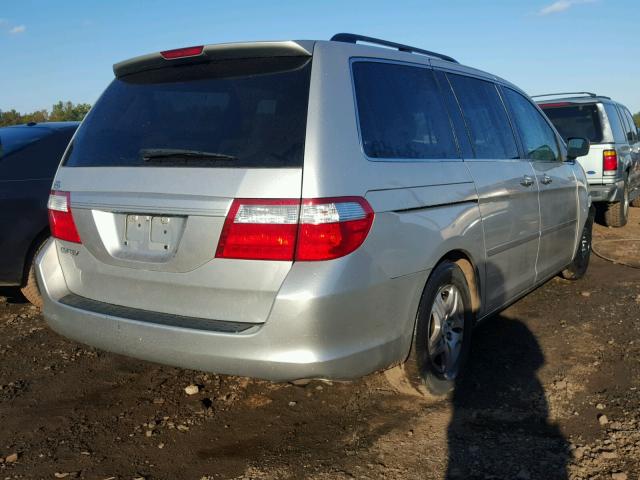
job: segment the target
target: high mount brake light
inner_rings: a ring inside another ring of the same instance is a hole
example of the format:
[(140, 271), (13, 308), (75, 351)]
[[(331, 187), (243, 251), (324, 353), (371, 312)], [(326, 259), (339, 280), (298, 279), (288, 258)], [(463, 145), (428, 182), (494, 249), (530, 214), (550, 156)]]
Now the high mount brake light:
[(215, 257), (222, 258), (248, 259), (259, 260), (312, 261), (327, 260), (342, 257), (354, 251), (364, 242), (373, 222), (374, 212), (366, 201), (360, 197), (335, 197), (337, 198), (305, 199), (301, 201), (294, 199), (234, 199), (223, 227)]
[(603, 150), (603, 173), (611, 175), (616, 173), (618, 168), (618, 161), (617, 154), (616, 150)]
[(549, 103), (539, 104), (540, 108), (544, 109), (545, 108), (549, 108), (566, 106), (573, 105), (569, 102), (558, 102), (554, 103)]
[(53, 237), (58, 239), (76, 243), (82, 243), (74, 221), (70, 205), (70, 193), (61, 191), (52, 190), (49, 197), (47, 206), (51, 233)]
[(183, 58), (192, 57), (202, 55), (204, 46), (191, 46), (193, 47), (188, 47), (176, 49), (168, 50), (160, 52), (161, 56), (165, 59), (169, 60)]

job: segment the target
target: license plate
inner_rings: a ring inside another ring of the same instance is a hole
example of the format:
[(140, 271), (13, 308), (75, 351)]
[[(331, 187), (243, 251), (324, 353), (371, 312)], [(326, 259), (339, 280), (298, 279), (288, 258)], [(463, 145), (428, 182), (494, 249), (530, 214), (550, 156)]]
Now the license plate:
[(158, 216), (131, 214), (126, 217), (125, 245), (131, 249), (166, 250), (170, 251), (173, 250), (178, 240), (183, 227), (184, 221), (184, 217)]

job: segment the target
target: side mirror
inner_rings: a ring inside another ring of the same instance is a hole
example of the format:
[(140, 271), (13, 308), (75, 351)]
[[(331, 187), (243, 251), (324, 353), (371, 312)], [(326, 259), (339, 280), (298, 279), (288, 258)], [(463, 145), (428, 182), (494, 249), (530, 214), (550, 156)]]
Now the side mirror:
[(590, 143), (588, 139), (579, 137), (572, 137), (567, 140), (567, 156), (569, 160), (574, 160), (579, 157), (587, 155), (590, 149)]

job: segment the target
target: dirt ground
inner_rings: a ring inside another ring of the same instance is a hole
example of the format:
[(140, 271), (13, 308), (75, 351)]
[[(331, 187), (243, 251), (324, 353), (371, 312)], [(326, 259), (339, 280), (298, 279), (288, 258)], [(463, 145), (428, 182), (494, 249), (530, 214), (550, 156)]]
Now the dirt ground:
[[(574, 283), (555, 278), (476, 330), (470, 370), (457, 387), (453, 401), (429, 404), (391, 392), (378, 374), (350, 384), (312, 382), (306, 386), (282, 385), (171, 368), (106, 353), (66, 340), (48, 329), (37, 311), (11, 290), (1, 290), (0, 304), (0, 479), (78, 478), (97, 479), (135, 479), (302, 478), (327, 479), (374, 478), (407, 479), (640, 479), (640, 270), (594, 258), (587, 277)], [(640, 238), (640, 209), (633, 209), (629, 226), (618, 230), (596, 227), (595, 248), (605, 256), (640, 265), (639, 241), (602, 241)], [(199, 391), (189, 396), (184, 389), (191, 384)]]

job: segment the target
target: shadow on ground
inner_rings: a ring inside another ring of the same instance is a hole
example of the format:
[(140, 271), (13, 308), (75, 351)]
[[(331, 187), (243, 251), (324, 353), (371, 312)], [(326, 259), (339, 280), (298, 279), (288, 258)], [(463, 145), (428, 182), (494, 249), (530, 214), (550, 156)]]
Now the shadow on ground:
[(466, 374), (457, 383), (453, 400), (454, 413), (448, 431), (449, 457), (447, 479), (566, 479), (569, 456), (568, 443), (556, 425), (549, 422), (548, 406), (543, 387), (536, 373), (545, 363), (544, 355), (534, 335), (523, 322), (503, 316), (497, 316), (482, 323), (474, 333), (473, 347)]

